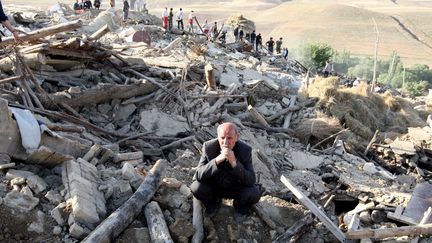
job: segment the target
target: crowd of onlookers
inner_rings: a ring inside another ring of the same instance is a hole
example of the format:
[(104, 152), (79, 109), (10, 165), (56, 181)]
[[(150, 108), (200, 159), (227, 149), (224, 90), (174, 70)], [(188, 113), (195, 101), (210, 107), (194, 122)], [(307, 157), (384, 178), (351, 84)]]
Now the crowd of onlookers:
[[(202, 25), (203, 26), (198, 25), (198, 21), (197, 21), (193, 10), (191, 10), (188, 15), (187, 20), (187, 31), (190, 33), (196, 33), (197, 26), (202, 33), (206, 35), (210, 38), (214, 40), (219, 40), (222, 44), (226, 44), (226, 38), (227, 30), (222, 28), (218, 29), (217, 21), (210, 23), (206, 19)], [(169, 8), (165, 7), (163, 11), (161, 16), (162, 20), (162, 25), (165, 30), (170, 33), (174, 27), (174, 21), (178, 22), (177, 23), (177, 29), (183, 31), (185, 30), (183, 21), (184, 17), (184, 13), (182, 7), (176, 12), (174, 12), (173, 8)], [(245, 33), (245, 31), (238, 25), (234, 28), (233, 32), (236, 42), (241, 41), (248, 41), (257, 52), (263, 48), (262, 42), (262, 38), (261, 33), (256, 34), (254, 29), (250, 34), (249, 32)], [(269, 54), (272, 55), (274, 54), (274, 50), (280, 55), (286, 59), (288, 58), (288, 48), (282, 48), (283, 38), (281, 37), (275, 42), (271, 36), (270, 39), (265, 43), (267, 48), (266, 49)], [(198, 26), (193, 25), (195, 21)]]
[[(283, 38), (281, 37), (275, 42), (271, 36), (265, 44), (265, 48), (263, 48), (263, 42), (261, 33), (256, 34), (255, 29), (251, 32), (247, 32), (238, 24), (233, 31), (235, 42), (248, 42), (252, 45), (252, 49), (258, 52), (263, 49), (269, 54), (273, 56), (274, 52), (286, 59), (288, 58), (288, 48), (282, 48)], [(192, 9), (187, 16), (187, 21), (186, 30), (190, 33), (198, 33), (198, 27), (201, 32), (214, 40), (219, 40), (222, 44), (226, 44), (227, 30), (222, 28), (218, 28), (217, 21), (210, 23), (206, 19), (201, 27), (198, 22)], [(184, 21), (185, 15), (182, 8), (175, 12), (174, 12), (173, 8), (168, 9), (166, 6), (162, 12), (161, 19), (162, 17), (162, 26), (167, 32), (171, 33), (175, 22), (177, 30), (185, 31), (185, 26)], [(138, 11), (145, 10), (145, 5), (144, 0), (123, 0), (123, 14), (124, 20), (128, 19), (129, 8), (134, 9), (135, 7)], [(101, 4), (101, 0), (94, 0), (93, 5), (91, 0), (76, 0), (76, 1), (73, 7), (77, 13), (82, 13), (84, 10), (93, 8), (99, 9)], [(110, 6), (115, 7), (115, 0), (110, 0)]]

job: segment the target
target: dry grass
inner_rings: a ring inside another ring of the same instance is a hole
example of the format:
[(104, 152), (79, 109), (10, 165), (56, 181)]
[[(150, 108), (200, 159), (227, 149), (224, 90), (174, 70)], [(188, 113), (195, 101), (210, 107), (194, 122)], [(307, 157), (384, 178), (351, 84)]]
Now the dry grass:
[(300, 138), (302, 142), (306, 144), (309, 143), (315, 143), (320, 141), (342, 130), (338, 120), (334, 118), (322, 117), (321, 118), (311, 119), (305, 121), (300, 124), (295, 129), (296, 137)]
[(309, 97), (319, 97), (319, 105), (324, 111), (328, 115), (337, 119), (339, 123), (350, 129), (354, 133), (365, 140), (369, 140), (372, 137), (375, 130), (386, 132), (390, 132), (405, 133), (408, 127), (424, 126), (425, 122), (417, 111), (413, 109), (409, 103), (401, 98), (393, 97), (389, 92), (382, 95), (370, 92), (366, 83), (353, 88), (343, 88), (338, 85), (339, 80), (334, 77), (324, 79), (318, 79), (308, 88), (307, 93)]

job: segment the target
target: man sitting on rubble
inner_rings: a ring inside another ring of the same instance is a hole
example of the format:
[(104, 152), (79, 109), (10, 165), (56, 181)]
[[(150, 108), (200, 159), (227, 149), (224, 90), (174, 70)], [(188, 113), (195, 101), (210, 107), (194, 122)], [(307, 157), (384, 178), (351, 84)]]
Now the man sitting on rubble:
[(218, 126), (217, 130), (218, 138), (205, 142), (203, 146), (202, 153), (194, 178), (195, 180), (190, 187), (194, 196), (204, 204), (205, 208), (205, 216), (212, 217), (216, 215), (222, 203), (222, 198), (227, 198), (234, 199), (234, 219), (238, 222), (244, 221), (249, 213), (252, 206), (260, 200), (260, 193), (258, 189), (254, 184), (256, 179), (252, 163), (252, 151), (251, 147), (239, 139), (239, 134), (236, 127), (233, 123), (224, 123)]

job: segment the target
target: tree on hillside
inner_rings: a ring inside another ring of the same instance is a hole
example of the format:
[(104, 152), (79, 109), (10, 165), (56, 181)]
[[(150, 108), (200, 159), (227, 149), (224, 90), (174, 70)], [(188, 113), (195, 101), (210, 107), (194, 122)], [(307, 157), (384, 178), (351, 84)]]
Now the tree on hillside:
[(299, 52), (299, 58), (303, 65), (309, 69), (313, 71), (316, 71), (324, 67), (326, 61), (330, 60), (335, 52), (331, 46), (327, 44), (323, 43), (308, 43), (306, 44), (301, 46)]

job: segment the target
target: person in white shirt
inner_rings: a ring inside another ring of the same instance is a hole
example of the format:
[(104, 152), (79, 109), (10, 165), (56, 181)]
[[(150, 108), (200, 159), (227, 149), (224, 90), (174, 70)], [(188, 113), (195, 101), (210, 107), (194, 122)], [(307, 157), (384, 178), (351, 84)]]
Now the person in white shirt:
[(180, 30), (184, 30), (183, 17), (183, 12), (181, 7), (180, 9), (176, 14), (176, 20), (178, 25), (178, 29)]
[(194, 19), (194, 11), (192, 10), (189, 15), (188, 18), (188, 25), (189, 23), (188, 30), (189, 32), (193, 33), (194, 31), (193, 23)]
[(168, 27), (168, 10), (166, 6), (163, 12), (162, 13), (162, 17), (163, 27), (166, 31)]

